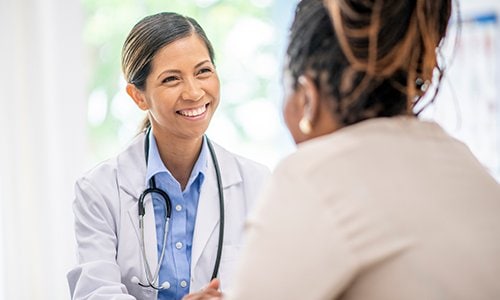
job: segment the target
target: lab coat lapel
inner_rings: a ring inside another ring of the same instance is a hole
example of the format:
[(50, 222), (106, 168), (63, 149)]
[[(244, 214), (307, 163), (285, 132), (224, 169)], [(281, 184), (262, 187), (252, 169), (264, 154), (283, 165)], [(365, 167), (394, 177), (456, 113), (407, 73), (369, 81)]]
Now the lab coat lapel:
[(210, 175), (206, 177), (201, 189), (199, 198), (192, 245), (191, 262), (191, 273), (194, 274), (194, 269), (208, 241), (219, 221), (219, 201), (217, 183), (215, 172), (213, 165), (210, 160), (208, 171)]
[[(137, 241), (137, 254), (141, 248), (138, 213), (138, 200), (145, 187), (146, 168), (144, 150), (144, 134), (141, 134), (134, 140), (126, 151), (118, 157), (118, 162), (117, 177), (122, 199), (122, 204), (127, 211), (128, 217), (124, 222), (130, 222), (134, 230)], [(145, 225), (144, 236), (144, 240), (147, 260), (153, 269), (157, 264), (158, 256), (157, 251), (156, 232), (153, 203), (149, 194), (144, 201), (145, 208), (144, 227)], [(144, 267), (141, 260), (141, 269), (140, 274), (143, 274)]]
[[(205, 249), (210, 239), (214, 239), (218, 240), (219, 236), (219, 218), (220, 220), (218, 187), (215, 167), (209, 155), (208, 164), (207, 175), (201, 189), (198, 205), (194, 232), (192, 249), (191, 274), (195, 274), (196, 267), (200, 258), (204, 252), (210, 253), (214, 264), (216, 255), (217, 249)], [(216, 144), (213, 143), (220, 169), (225, 203), (224, 204), (226, 214), (228, 213), (226, 209), (230, 200), (227, 194), (227, 189), (231, 186), (241, 181), (241, 175), (235, 160), (234, 156)]]

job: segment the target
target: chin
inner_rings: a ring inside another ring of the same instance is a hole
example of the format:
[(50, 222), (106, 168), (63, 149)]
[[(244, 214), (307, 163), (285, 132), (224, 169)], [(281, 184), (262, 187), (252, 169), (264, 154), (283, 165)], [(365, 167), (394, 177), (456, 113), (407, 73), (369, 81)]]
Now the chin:
[(290, 132), (291, 136), (295, 143), (297, 145), (307, 140), (306, 139), (300, 132)]

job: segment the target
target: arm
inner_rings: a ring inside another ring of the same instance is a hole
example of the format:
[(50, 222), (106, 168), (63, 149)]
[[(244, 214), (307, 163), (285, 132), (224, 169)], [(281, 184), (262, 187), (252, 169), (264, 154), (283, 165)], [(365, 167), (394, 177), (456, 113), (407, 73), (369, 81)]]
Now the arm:
[[(121, 275), (120, 268), (116, 262), (117, 237), (114, 217), (117, 213), (107, 203), (103, 193), (98, 192), (86, 179), (78, 181), (75, 188), (76, 198), (73, 205), (75, 220), (75, 232), (77, 243), (79, 265), (70, 271), (67, 276), (70, 288), (72, 299), (115, 299), (125, 300), (136, 299), (132, 296), (127, 294), (127, 289), (121, 282)], [(110, 185), (109, 190), (113, 190)]]

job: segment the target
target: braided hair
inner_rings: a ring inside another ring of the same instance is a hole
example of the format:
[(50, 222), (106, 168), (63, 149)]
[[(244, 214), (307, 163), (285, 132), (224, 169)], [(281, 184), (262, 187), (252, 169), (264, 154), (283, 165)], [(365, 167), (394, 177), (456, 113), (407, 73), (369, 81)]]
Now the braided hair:
[(449, 18), (451, 14), (451, 0), (325, 0), (302, 0), (297, 7), (294, 21), (291, 27), (287, 51), (288, 61), (288, 68), (292, 76), (293, 84), (296, 89), (299, 76), (306, 74), (313, 80), (323, 98), (328, 100), (333, 114), (341, 125), (346, 126), (374, 117), (389, 117), (399, 115), (415, 115), (414, 108), (425, 93), (424, 82), (427, 87), (437, 73), (437, 87), (444, 70), (437, 64), (436, 51), (445, 35)]

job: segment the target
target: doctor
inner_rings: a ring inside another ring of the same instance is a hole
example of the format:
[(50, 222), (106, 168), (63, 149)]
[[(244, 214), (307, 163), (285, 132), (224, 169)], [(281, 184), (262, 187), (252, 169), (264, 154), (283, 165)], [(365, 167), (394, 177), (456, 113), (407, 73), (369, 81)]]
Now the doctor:
[(127, 83), (126, 91), (140, 109), (148, 113), (143, 130), (121, 154), (98, 165), (77, 181), (74, 206), (75, 224), (79, 264), (67, 274), (72, 299), (180, 299), (190, 291), (197, 291), (209, 283), (212, 278), (219, 278), (222, 291), (230, 284), (233, 267), (241, 248), (243, 223), (269, 173), (263, 166), (234, 154), (211, 142), (204, 134), (219, 103), (219, 81), (214, 64), (213, 49), (202, 28), (194, 19), (173, 13), (161, 13), (143, 18), (130, 32), (123, 46), (122, 67)]

